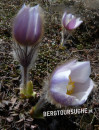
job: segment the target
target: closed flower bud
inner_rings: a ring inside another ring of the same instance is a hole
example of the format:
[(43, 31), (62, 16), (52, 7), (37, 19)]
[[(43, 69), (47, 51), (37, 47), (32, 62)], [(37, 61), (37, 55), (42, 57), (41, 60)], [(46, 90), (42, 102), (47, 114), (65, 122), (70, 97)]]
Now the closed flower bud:
[(39, 5), (32, 7), (27, 6), (24, 4), (22, 8), (20, 10), (15, 18), (13, 26), (13, 36), (17, 43), (22, 45), (23, 46), (32, 46), (37, 43), (38, 43), (38, 42), (41, 38), (43, 31), (43, 13), (40, 7), (39, 6)]
[(62, 23), (64, 28), (70, 31), (74, 29), (75, 29), (80, 26), (80, 25), (83, 21), (79, 19), (81, 18), (77, 18), (73, 15), (71, 14), (67, 14), (66, 11), (63, 15), (62, 19)]

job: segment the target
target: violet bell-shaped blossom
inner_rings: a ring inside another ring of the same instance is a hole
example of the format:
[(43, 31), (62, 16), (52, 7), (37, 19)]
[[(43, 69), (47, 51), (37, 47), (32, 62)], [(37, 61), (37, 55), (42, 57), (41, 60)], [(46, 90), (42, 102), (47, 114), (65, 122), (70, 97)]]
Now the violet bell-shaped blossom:
[(62, 24), (64, 28), (70, 31), (77, 28), (79, 25), (80, 27), (80, 25), (83, 21), (79, 19), (81, 18), (77, 18), (73, 15), (71, 14), (67, 14), (66, 11), (63, 15), (62, 20)]
[(17, 43), (22, 45), (24, 46), (28, 46), (26, 45), (32, 46), (40, 40), (43, 32), (43, 14), (42, 10), (39, 5), (32, 7), (27, 6), (24, 4), (18, 13), (14, 20), (13, 29), (13, 36)]
[(57, 68), (56, 69), (53, 73), (51, 78), (50, 81), (47, 92), (46, 97), (49, 102), (59, 107), (66, 106), (75, 106), (83, 104), (87, 99), (92, 90), (94, 85), (93, 81), (89, 78), (91, 72), (90, 63), (89, 61), (81, 62), (76, 61), (78, 60), (73, 60), (69, 62), (64, 64)]

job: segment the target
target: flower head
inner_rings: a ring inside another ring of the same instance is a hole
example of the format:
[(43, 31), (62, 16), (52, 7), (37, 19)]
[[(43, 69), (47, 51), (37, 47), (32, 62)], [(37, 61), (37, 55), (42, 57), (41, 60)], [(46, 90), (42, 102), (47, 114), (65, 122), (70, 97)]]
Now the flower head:
[(62, 23), (64, 27), (65, 28), (70, 31), (78, 27), (79, 25), (80, 27), (80, 25), (83, 21), (79, 19), (81, 18), (77, 18), (73, 15), (71, 14), (67, 14), (66, 11), (63, 15), (62, 19)]
[(18, 43), (24, 46), (30, 45), (31, 46), (38, 42), (41, 38), (43, 30), (43, 16), (42, 18), (43, 14), (41, 8), (40, 9), (39, 5), (32, 7), (27, 6), (24, 4), (20, 10), (15, 18), (13, 26), (13, 36), (14, 38), (17, 42)]
[(94, 85), (93, 81), (89, 78), (91, 71), (90, 66), (90, 62), (88, 61), (82, 62), (78, 62), (77, 60), (73, 60), (69, 62), (64, 64), (59, 67), (54, 71), (50, 80), (50, 87), (49, 85), (47, 96), (46, 96), (48, 101), (52, 103), (52, 104), (56, 104), (58, 106), (72, 106), (84, 104), (87, 99), (89, 95), (92, 90)]

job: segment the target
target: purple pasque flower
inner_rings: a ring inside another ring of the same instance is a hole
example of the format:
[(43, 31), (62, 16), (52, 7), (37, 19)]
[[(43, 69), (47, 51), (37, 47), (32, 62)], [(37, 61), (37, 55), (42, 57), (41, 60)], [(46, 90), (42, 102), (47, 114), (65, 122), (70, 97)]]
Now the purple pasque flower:
[(24, 4), (18, 13), (14, 20), (13, 27), (13, 36), (16, 41), (23, 46), (32, 46), (40, 40), (43, 32), (43, 16), (42, 18), (43, 14), (42, 11), (39, 5), (32, 7), (27, 6)]
[(89, 61), (81, 62), (76, 61), (78, 60), (73, 60), (69, 62), (64, 64), (57, 68), (56, 69), (53, 73), (50, 80), (50, 85), (48, 89), (47, 96), (46, 95), (47, 100), (53, 104), (57, 105), (58, 107), (63, 106), (72, 106), (84, 104), (92, 90), (94, 85), (93, 81), (89, 78), (91, 71), (90, 67), (90, 63)]
[(21, 66), (22, 80), (20, 81), (22, 81), (20, 85), (20, 95), (21, 93), (22, 97), (26, 97), (33, 96), (32, 88), (33, 84), (29, 81), (29, 71), (32, 66), (35, 65), (35, 61), (37, 57), (38, 53), (39, 44), (38, 44), (42, 36), (43, 32), (43, 12), (39, 5), (32, 7), (27, 6), (24, 4), (16, 16), (14, 20), (13, 27), (13, 36), (15, 40), (14, 45), (13, 43), (13, 48), (14, 56), (19, 62)]
[(73, 15), (71, 14), (67, 14), (66, 11), (63, 15), (62, 19), (62, 23), (64, 27), (65, 28), (70, 31), (78, 27), (79, 25), (80, 27), (80, 25), (83, 21), (79, 19), (81, 18), (77, 18)]

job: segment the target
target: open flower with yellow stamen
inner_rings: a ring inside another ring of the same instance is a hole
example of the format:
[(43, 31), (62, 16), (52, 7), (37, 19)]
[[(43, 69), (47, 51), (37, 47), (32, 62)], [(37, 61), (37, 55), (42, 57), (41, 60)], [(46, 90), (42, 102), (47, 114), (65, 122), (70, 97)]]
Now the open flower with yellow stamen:
[(89, 61), (79, 62), (77, 60), (73, 60), (69, 62), (64, 64), (57, 68), (56, 69), (53, 73), (51, 77), (47, 92), (46, 97), (49, 102), (58, 106), (58, 107), (63, 106), (75, 106), (83, 104), (87, 99), (93, 88), (94, 84), (90, 77), (89, 77), (91, 72), (90, 63)]

